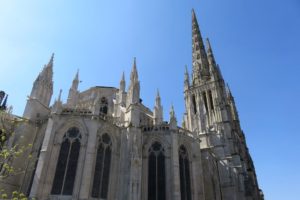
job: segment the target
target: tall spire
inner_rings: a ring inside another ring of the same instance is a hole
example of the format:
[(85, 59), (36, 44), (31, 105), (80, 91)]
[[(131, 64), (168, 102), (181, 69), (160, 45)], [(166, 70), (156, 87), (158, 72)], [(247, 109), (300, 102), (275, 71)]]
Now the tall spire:
[(192, 28), (193, 56), (193, 84), (199, 84), (200, 80), (207, 80), (209, 76), (209, 66), (206, 53), (204, 46), (203, 40), (201, 34), (196, 16), (196, 15), (193, 9), (192, 12)]

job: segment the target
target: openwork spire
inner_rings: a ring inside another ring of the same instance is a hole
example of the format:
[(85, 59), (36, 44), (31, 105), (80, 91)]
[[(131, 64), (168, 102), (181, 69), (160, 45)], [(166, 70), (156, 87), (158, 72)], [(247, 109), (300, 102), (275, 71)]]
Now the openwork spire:
[(193, 55), (193, 84), (199, 84), (200, 80), (207, 80), (209, 77), (209, 66), (205, 49), (203, 41), (201, 34), (196, 16), (194, 10), (192, 10), (192, 41), (193, 45), (192, 49)]

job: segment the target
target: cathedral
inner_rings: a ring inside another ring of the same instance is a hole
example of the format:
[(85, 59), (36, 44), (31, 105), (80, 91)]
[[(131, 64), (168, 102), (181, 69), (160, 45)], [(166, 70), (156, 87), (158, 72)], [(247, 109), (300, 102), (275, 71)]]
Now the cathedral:
[(263, 194), (258, 185), (254, 165), (248, 150), (244, 134), (240, 126), (239, 118), (234, 99), (222, 76), (220, 69), (214, 57), (213, 50), (207, 38), (205, 45), (201, 35), (195, 12), (192, 10), (192, 77), (186, 69), (184, 76), (184, 90), (185, 112), (182, 124), (178, 125), (174, 109), (170, 108), (170, 117), (167, 121), (163, 119), (163, 109), (159, 92), (157, 92), (154, 109), (150, 109), (143, 104), (140, 98), (140, 87), (136, 59), (134, 59), (131, 73), (129, 86), (126, 91), (124, 73), (121, 79), (119, 88), (111, 87), (96, 86), (84, 91), (78, 91), (79, 73), (75, 75), (66, 102), (61, 101), (61, 93), (50, 106), (53, 90), (53, 71), (54, 59), (53, 55), (37, 77), (33, 84), (22, 118), (28, 120), (16, 128), (15, 133), (8, 141), (8, 145), (21, 144), (32, 144), (30, 151), (30, 162), (26, 159), (28, 155), (16, 158), (11, 161), (13, 166), (23, 168), (24, 172), (8, 178), (0, 182), (0, 188), (9, 192), (20, 191), (32, 198), (39, 200), (223, 200), (263, 200)]

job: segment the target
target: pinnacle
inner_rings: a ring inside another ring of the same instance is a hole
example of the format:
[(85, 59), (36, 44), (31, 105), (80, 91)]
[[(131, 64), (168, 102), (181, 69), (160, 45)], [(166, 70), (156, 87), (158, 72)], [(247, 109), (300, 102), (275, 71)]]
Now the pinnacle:
[(138, 81), (138, 74), (136, 64), (136, 57), (134, 57), (133, 67), (132, 68), (131, 77), (130, 77), (132, 81)]
[(79, 81), (79, 69), (78, 69), (74, 79), (75, 80)]
[(125, 81), (125, 72), (123, 70), (121, 81)]
[(172, 103), (170, 111), (170, 118), (176, 118), (175, 115), (174, 107)]

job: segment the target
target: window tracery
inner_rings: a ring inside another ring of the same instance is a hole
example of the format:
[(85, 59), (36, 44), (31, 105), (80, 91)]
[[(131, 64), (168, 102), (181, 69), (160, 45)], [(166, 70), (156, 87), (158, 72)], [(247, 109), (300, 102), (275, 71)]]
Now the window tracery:
[(98, 145), (96, 161), (95, 168), (93, 184), (92, 193), (91, 197), (97, 198), (106, 199), (108, 194), (108, 188), (109, 182), (110, 172), (112, 145), (111, 139), (108, 134), (104, 134), (100, 137), (99, 141), (99, 145)]
[(57, 163), (56, 170), (52, 187), (51, 194), (54, 195), (72, 195), (73, 191), (77, 168), (80, 149), (80, 144), (81, 136), (78, 129), (74, 127), (70, 128), (64, 136), (63, 139), (61, 146)]
[(166, 198), (166, 187), (165, 166), (165, 154), (164, 149), (160, 143), (155, 141), (149, 149), (148, 168), (148, 200), (165, 200)]

